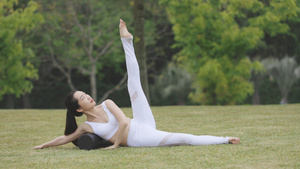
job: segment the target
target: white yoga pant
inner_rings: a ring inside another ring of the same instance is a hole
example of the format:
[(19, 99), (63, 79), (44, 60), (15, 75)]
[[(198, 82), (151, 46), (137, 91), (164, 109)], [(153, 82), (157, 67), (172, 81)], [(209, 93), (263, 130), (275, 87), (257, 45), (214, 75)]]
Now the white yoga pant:
[(148, 102), (143, 91), (140, 80), (140, 76), (138, 63), (136, 58), (134, 49), (133, 44), (133, 36), (125, 38), (121, 38), (121, 39), (125, 53), (127, 70), (128, 74), (128, 89), (131, 101), (131, 105), (133, 110), (133, 118), (131, 122), (128, 136), (127, 145), (133, 147), (152, 147), (163, 146), (186, 145), (199, 145), (220, 144), (224, 144), (229, 143), (229, 139), (224, 137), (206, 136), (197, 136), (189, 134), (177, 133), (173, 133), (157, 130), (154, 118)]

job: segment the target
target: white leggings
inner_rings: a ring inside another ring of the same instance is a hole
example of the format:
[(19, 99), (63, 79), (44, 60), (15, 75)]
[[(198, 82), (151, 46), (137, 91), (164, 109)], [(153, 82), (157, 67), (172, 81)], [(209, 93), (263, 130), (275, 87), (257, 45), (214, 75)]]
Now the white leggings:
[(177, 133), (173, 133), (157, 130), (154, 118), (148, 102), (141, 86), (139, 68), (137, 60), (135, 54), (133, 44), (133, 36), (125, 38), (121, 38), (121, 39), (125, 53), (127, 70), (128, 74), (128, 89), (131, 101), (131, 105), (133, 110), (133, 118), (131, 122), (128, 136), (127, 145), (133, 147), (152, 147), (163, 146), (186, 145), (201, 145), (218, 144), (222, 144), (229, 143), (229, 139), (224, 137), (206, 136), (197, 136), (189, 134)]

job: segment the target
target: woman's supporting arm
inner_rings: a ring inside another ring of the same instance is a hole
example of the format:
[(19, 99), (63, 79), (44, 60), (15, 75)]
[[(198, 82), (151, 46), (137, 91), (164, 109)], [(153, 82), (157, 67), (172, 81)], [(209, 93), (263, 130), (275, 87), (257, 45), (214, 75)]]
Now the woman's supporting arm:
[(57, 146), (65, 144), (77, 139), (78, 138), (83, 134), (90, 131), (90, 126), (84, 123), (85, 124), (80, 125), (74, 133), (68, 135), (64, 135), (56, 138), (50, 141), (45, 143), (38, 146), (33, 147), (33, 149), (41, 149), (49, 147)]
[(125, 133), (128, 125), (129, 125), (129, 121), (128, 119), (120, 108), (111, 100), (106, 100), (105, 103), (107, 107), (116, 118), (117, 119), (119, 123), (119, 127), (117, 131), (113, 137), (115, 137), (114, 145), (108, 147), (105, 149), (110, 149), (119, 147), (120, 144), (124, 141), (125, 137)]

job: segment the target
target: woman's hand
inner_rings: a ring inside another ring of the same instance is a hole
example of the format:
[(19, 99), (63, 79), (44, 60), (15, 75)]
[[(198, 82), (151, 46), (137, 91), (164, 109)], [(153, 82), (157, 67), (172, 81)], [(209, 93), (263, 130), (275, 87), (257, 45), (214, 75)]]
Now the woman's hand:
[(104, 148), (101, 149), (114, 149), (119, 147), (120, 146), (112, 145), (111, 146)]
[(33, 149), (43, 149), (45, 147), (43, 145), (40, 145), (33, 147)]

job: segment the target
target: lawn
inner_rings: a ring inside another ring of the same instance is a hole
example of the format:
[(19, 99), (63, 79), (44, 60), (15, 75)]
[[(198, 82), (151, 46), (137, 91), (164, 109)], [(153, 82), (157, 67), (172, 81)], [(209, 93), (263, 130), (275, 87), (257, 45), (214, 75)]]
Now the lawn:
[[(247, 106), (184, 106), (152, 107), (156, 121), (158, 129), (173, 132), (189, 133), (199, 135), (232, 136), (240, 137), (242, 143), (238, 145), (227, 144), (223, 145), (195, 146), (182, 146), (158, 148), (135, 148), (123, 147), (112, 150), (104, 150), (100, 149), (88, 151), (79, 149), (70, 143), (66, 145), (38, 150), (31, 149), (35, 146), (55, 138), (63, 134), (65, 125), (65, 110), (0, 110), (1, 119), (0, 120), (0, 136), (1, 140), (0, 149), (0, 168), (300, 168), (300, 104), (293, 104), (289, 105)], [(126, 115), (131, 116), (131, 109), (127, 108), (122, 108)], [(85, 121), (84, 116), (76, 119), (79, 124)]]

